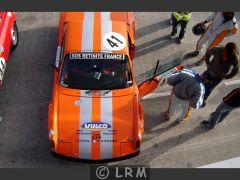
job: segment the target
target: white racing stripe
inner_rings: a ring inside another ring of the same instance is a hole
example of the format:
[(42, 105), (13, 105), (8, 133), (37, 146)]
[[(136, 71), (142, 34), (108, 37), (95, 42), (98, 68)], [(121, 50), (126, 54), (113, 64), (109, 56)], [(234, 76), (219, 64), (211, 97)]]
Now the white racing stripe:
[(110, 18), (111, 13), (109, 12), (102, 12), (101, 15), (101, 42), (102, 40), (101, 47), (102, 51), (109, 51), (109, 49), (108, 48), (104, 46), (104, 44), (103, 40), (105, 35), (111, 32), (112, 32), (112, 25), (111, 16)]
[[(101, 98), (101, 122), (109, 124), (111, 128), (109, 129), (112, 130), (112, 97), (112, 92), (109, 92), (108, 95), (108, 97)], [(103, 159), (107, 159), (112, 158), (112, 154), (113, 144), (111, 141), (113, 140), (111, 132), (110, 134), (105, 134), (110, 132), (106, 131), (103, 131), (102, 133), (101, 131), (101, 140), (107, 140), (110, 142), (101, 142), (100, 145), (100, 158)]]
[[(82, 51), (92, 51), (93, 49), (93, 36), (94, 16), (94, 12), (85, 12), (84, 15), (84, 19), (82, 29)], [(79, 129), (83, 129), (80, 127), (85, 123), (93, 122), (92, 121), (92, 96), (86, 97), (86, 90), (81, 90), (81, 101), (82, 103), (80, 107), (80, 118)], [(89, 135), (89, 131), (84, 131), (82, 132), (87, 134), (79, 134), (79, 157), (81, 159), (92, 159), (91, 155), (92, 155), (92, 148), (91, 137), (92, 139), (91, 132)], [(80, 142), (81, 141), (85, 140), (84, 141), (86, 142)]]
[[(92, 121), (92, 97), (90, 94), (89, 97), (83, 97), (87, 95), (85, 94), (86, 90), (81, 90), (81, 94), (80, 101), (81, 99), (80, 113), (80, 117), (79, 130), (83, 128), (80, 127), (85, 123), (93, 122)], [(92, 138), (91, 133), (89, 134), (88, 135), (89, 131), (84, 130), (83, 133), (87, 133), (85, 134), (79, 134), (79, 158), (82, 159), (92, 159), (91, 155), (92, 153), (91, 145), (92, 147), (91, 138)], [(87, 142), (80, 142), (80, 140), (89, 141)]]
[(82, 29), (83, 27), (82, 38), (82, 51), (92, 51), (93, 49), (93, 39), (94, 33), (93, 35), (94, 19), (94, 12), (85, 12), (84, 15), (84, 19)]
[[(101, 98), (101, 122), (108, 123), (111, 127), (112, 130), (112, 92), (109, 92), (105, 98)], [(104, 51), (109, 51), (104, 45), (103, 39), (105, 35), (112, 31), (112, 24), (110, 16), (112, 14), (109, 12), (102, 12), (101, 15), (101, 50)], [(112, 142), (101, 142), (100, 145), (100, 157), (101, 159), (105, 159), (112, 158), (112, 154), (113, 144)], [(107, 131), (103, 131), (102, 133), (101, 131), (101, 140), (108, 140), (112, 141), (112, 136), (111, 134), (107, 134), (106, 135)]]

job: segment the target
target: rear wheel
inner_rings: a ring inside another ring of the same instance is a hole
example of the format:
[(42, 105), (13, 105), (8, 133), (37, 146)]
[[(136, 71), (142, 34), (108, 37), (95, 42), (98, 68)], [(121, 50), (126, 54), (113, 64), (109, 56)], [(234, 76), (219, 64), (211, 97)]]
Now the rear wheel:
[(16, 22), (15, 22), (11, 30), (11, 51), (15, 49), (17, 47), (19, 38), (18, 35), (18, 30)]

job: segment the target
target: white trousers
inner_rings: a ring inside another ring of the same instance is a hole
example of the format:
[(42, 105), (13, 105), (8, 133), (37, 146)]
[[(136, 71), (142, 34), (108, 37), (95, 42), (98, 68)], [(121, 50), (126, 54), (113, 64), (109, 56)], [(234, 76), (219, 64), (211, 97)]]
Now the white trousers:
[(168, 113), (170, 120), (183, 120), (187, 115), (189, 111), (189, 102), (188, 100), (184, 100), (177, 98), (174, 94), (173, 92), (170, 97), (170, 102), (168, 110)]
[(210, 26), (198, 41), (197, 44), (197, 48), (196, 50), (200, 52), (201, 52), (205, 45), (207, 44), (207, 48), (213, 43), (216, 38), (218, 34), (215, 32), (211, 32), (211, 28)]

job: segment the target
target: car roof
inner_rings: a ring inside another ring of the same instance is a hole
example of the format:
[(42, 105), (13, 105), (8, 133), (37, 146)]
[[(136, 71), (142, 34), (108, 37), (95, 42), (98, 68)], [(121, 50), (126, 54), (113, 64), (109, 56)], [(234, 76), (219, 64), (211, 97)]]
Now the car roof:
[[(128, 25), (132, 23), (133, 19), (133, 13), (125, 12), (70, 12), (66, 13), (65, 22), (67, 23), (66, 38), (65, 51), (70, 52), (75, 52), (77, 51), (82, 52), (84, 51), (89, 52), (103, 52), (124, 53), (128, 53)], [(124, 37), (126, 41), (126, 45), (122, 49), (117, 51), (107, 48), (103, 42), (104, 36), (112, 32), (120, 34)]]

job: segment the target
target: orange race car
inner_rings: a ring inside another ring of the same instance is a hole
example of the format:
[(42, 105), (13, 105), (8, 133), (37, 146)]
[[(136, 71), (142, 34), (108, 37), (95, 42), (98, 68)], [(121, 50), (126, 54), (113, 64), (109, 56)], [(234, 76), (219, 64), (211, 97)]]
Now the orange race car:
[(135, 41), (134, 37), (135, 29), (135, 25), (133, 13), (119, 12), (65, 12), (60, 14), (58, 46), (55, 65), (51, 65), (54, 69), (54, 78), (53, 93), (48, 112), (48, 127), (51, 150), (56, 153), (65, 156), (82, 159), (91, 160), (98, 160), (118, 158), (139, 152), (144, 128), (144, 122), (143, 107), (140, 101), (141, 97), (152, 91), (157, 87), (158, 83), (153, 79), (146, 81), (140, 85), (137, 85), (133, 68), (133, 61), (135, 50)]

